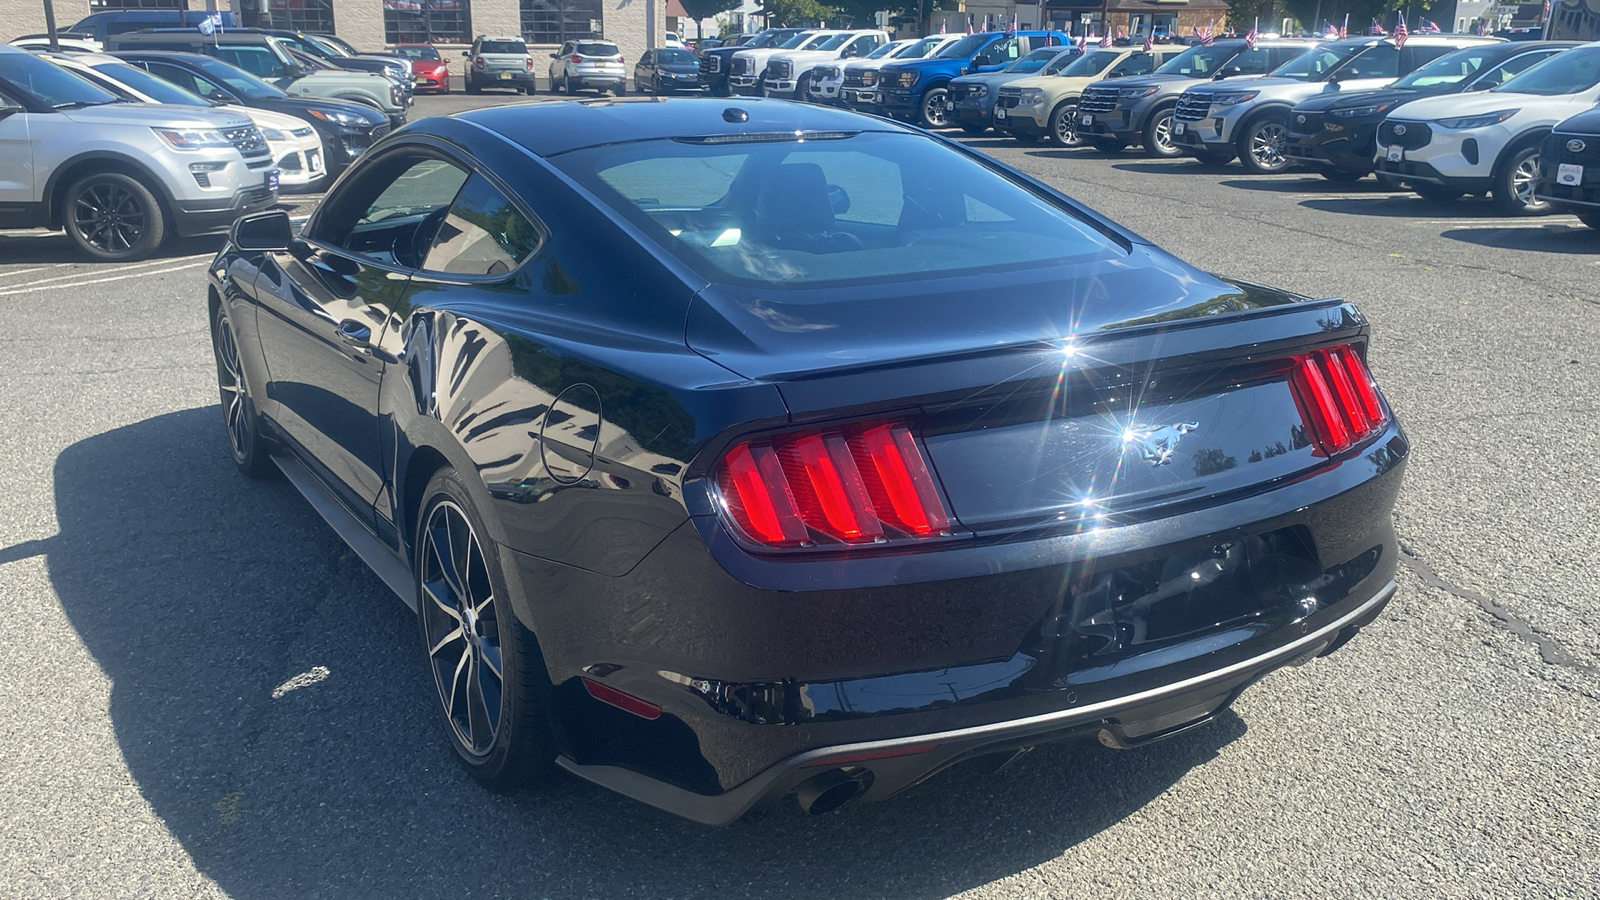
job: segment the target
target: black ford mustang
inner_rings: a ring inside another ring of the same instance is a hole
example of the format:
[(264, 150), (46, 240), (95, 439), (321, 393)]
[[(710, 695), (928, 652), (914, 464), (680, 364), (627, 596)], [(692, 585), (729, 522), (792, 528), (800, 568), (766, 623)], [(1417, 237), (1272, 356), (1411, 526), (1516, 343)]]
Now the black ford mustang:
[(446, 733), (467, 770), (491, 787), (512, 788), (560, 768), (683, 816), (718, 824), (793, 792), (810, 813), (888, 796), (960, 760), (999, 763), (1041, 742), (1086, 737), (1120, 749), (1161, 739), (1206, 722), (1267, 671), (1332, 651), (1375, 618), (1392, 595), (1396, 547), (1390, 515), (1409, 446), (1364, 364), (1369, 326), (1353, 306), (1221, 279), (1192, 268), (1026, 175), (922, 131), (841, 111), (765, 100), (639, 100), (506, 106), (419, 121), (383, 141), (341, 178), (297, 236), (281, 212), (245, 217), (212, 267), (209, 298), (227, 431), (238, 466), (250, 475), (279, 468), (417, 615)]

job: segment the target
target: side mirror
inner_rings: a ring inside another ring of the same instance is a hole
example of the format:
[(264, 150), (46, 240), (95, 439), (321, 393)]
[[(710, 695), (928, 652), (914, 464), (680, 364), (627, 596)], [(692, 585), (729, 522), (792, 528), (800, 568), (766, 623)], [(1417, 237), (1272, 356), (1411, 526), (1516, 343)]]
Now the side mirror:
[(1231, 65), (1223, 68), (1215, 75), (1213, 80), (1219, 80), (1244, 74), (1241, 66)]
[(461, 51), (460, 55), (464, 58), (470, 57), (470, 51)]
[(1477, 92), (1490, 90), (1496, 86), (1495, 84), (1486, 79), (1471, 83), (1466, 89), (1467, 92)]
[(284, 76), (291, 79), (298, 79), (307, 76), (310, 70), (304, 66), (297, 64), (288, 64), (284, 70)]
[(984, 53), (973, 57), (971, 65), (974, 69), (984, 67), (992, 64), (992, 58)]
[(0, 120), (3, 120), (15, 114), (20, 113), (25, 111), (23, 107), (8, 105), (0, 105)]
[(555, 59), (559, 58), (559, 54), (557, 53), (551, 53), (549, 55), (551, 59)]
[(1108, 73), (1107, 78), (1119, 78), (1124, 77), (1128, 74), (1125, 70), (1118, 68)]
[(277, 210), (250, 214), (236, 220), (230, 229), (230, 241), (241, 250), (252, 251), (281, 251), (289, 249), (293, 241), (292, 225), (286, 211)]

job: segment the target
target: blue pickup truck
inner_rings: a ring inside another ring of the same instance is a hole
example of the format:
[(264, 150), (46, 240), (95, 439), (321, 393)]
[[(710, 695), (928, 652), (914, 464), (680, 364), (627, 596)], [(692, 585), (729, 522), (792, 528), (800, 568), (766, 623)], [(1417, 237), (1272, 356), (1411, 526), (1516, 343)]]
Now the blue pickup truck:
[(886, 64), (880, 71), (884, 112), (895, 118), (918, 123), (933, 129), (947, 126), (946, 94), (949, 81), (962, 75), (998, 71), (1034, 49), (1051, 45), (1066, 47), (1070, 37), (1058, 31), (1023, 31), (1008, 35), (1000, 31), (971, 34), (951, 44), (933, 57)]

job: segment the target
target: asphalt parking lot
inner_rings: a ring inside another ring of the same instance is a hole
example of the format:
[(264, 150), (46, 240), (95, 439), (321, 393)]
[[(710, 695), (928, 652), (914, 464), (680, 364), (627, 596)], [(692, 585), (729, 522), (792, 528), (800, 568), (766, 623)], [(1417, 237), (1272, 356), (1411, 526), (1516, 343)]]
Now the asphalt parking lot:
[[(487, 795), (458, 770), (436, 722), (410, 616), (284, 481), (247, 482), (230, 465), (211, 358), (201, 275), (216, 241), (185, 242), (136, 265), (85, 264), (60, 234), (0, 234), (0, 447), (0, 845), (0, 897), (916, 897), (1600, 897), (1600, 405), (1600, 235), (1567, 216), (1503, 220), (1483, 201), (1448, 204), (1297, 174), (1256, 179), (1239, 170), (977, 139), (968, 142), (1060, 187), (1182, 257), (1219, 273), (1356, 302), (1374, 323), (1373, 368), (1416, 445), (1397, 513), (1403, 552), (1399, 595), (1382, 619), (1337, 655), (1270, 676), (1213, 725), (1140, 751), (1045, 746), (994, 776), (953, 770), (891, 800), (811, 820), (790, 804), (712, 831), (573, 780), (536, 794)], [(417, 116), (520, 98), (454, 96), (419, 100)]]

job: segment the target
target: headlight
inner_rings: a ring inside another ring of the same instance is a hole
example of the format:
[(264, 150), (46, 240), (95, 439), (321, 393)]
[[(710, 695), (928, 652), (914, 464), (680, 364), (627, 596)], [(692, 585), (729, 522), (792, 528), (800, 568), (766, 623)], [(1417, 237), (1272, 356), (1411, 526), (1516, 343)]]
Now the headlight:
[(181, 151), (193, 151), (211, 148), (229, 148), (234, 145), (219, 131), (211, 130), (188, 131), (154, 128), (152, 130), (166, 143), (174, 149)]
[(1259, 95), (1259, 91), (1245, 91), (1241, 92), (1230, 92), (1213, 94), (1211, 98), (1211, 105), (1225, 107), (1234, 105), (1254, 99)]
[(868, 71), (862, 72), (861, 79), (862, 86), (872, 86), (876, 84), (878, 79), (878, 73), (874, 71)]
[(903, 88), (908, 88), (913, 86), (919, 78), (919, 73), (916, 71), (903, 71), (898, 74), (898, 79), (899, 85)]
[(1032, 88), (1020, 90), (1019, 99), (1019, 105), (1026, 106), (1035, 106), (1043, 103), (1044, 99), (1044, 95), (1042, 89)]
[(361, 116), (355, 114), (337, 111), (326, 111), (318, 109), (310, 109), (309, 114), (319, 119), (338, 125), (349, 127), (359, 127), (369, 125), (368, 120)]
[(976, 97), (985, 97), (988, 93), (988, 85), (975, 85), (970, 91), (970, 95)]
[(288, 136), (284, 132), (271, 128), (262, 128), (261, 130), (264, 137), (267, 141), (276, 141), (280, 142), (288, 140)]
[(1136, 99), (1146, 97), (1156, 93), (1158, 87), (1153, 86), (1144, 88), (1129, 88), (1119, 89), (1117, 95), (1119, 99)]
[(1518, 109), (1507, 109), (1473, 116), (1437, 120), (1440, 126), (1450, 129), (1469, 129), (1486, 127), (1503, 122), (1518, 113)]
[(1336, 118), (1349, 118), (1364, 117), (1382, 113), (1395, 106), (1395, 103), (1381, 104), (1328, 110), (1328, 116)]

